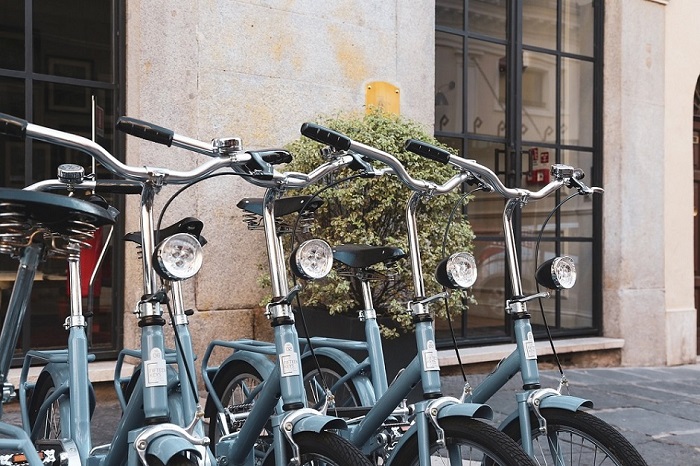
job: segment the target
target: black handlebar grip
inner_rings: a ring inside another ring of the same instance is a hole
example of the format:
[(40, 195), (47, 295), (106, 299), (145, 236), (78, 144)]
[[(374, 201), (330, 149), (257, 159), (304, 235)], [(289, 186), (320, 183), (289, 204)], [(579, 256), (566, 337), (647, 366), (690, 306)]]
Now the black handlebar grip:
[(95, 189), (101, 193), (120, 194), (125, 194), (129, 195), (134, 194), (140, 195), (143, 189), (141, 183), (126, 183), (122, 181), (105, 179), (101, 180), (95, 180)]
[(0, 113), (0, 134), (12, 136), (24, 139), (26, 136), (26, 130), (28, 123), (27, 121), (7, 114)]
[(173, 141), (174, 131), (140, 120), (123, 116), (118, 119), (116, 124), (116, 128), (128, 134), (135, 136), (170, 147)]
[(439, 148), (421, 141), (413, 139), (410, 139), (406, 141), (404, 149), (426, 158), (445, 164), (449, 162), (451, 154), (445, 150)]
[(352, 140), (348, 137), (340, 133), (316, 124), (307, 122), (302, 125), (301, 130), (301, 134), (318, 142), (329, 145), (339, 150), (347, 150), (351, 147)]

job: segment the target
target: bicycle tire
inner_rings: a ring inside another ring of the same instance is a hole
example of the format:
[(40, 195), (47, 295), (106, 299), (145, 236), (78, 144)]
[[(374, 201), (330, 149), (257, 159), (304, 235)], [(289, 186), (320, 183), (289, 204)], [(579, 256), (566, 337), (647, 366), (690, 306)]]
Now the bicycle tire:
[[(553, 408), (545, 408), (540, 411), (546, 420), (548, 435), (556, 431), (560, 450), (560, 459), (570, 459), (569, 464), (591, 464), (591, 459), (595, 465), (639, 466), (647, 466), (646, 462), (630, 442), (616, 429), (601, 419), (586, 412), (580, 411), (575, 412)], [(536, 456), (543, 461), (553, 459), (549, 441), (541, 441), (542, 434), (539, 430), (539, 423), (535, 416), (531, 413), (531, 428)], [(517, 417), (502, 430), (517, 442), (521, 443), (521, 433)]]
[[(212, 382), (216, 395), (224, 406), (228, 408), (233, 405), (239, 405), (249, 403), (255, 401), (245, 398), (236, 398), (240, 395), (245, 396), (244, 392), (253, 388), (262, 382), (263, 378), (259, 371), (252, 365), (246, 361), (234, 360), (224, 366), (216, 376)], [(206, 414), (209, 418), (209, 431), (210, 447), (211, 451), (215, 453), (215, 446), (223, 431), (220, 425), (220, 419), (217, 412), (211, 412)]]
[(65, 401), (60, 398), (54, 402), (45, 414), (44, 418), (38, 420), (39, 410), (45, 399), (52, 394), (55, 389), (55, 384), (52, 377), (48, 373), (44, 373), (39, 378), (31, 394), (29, 404), (29, 415), (30, 431), (33, 431), (35, 425), (40, 421), (44, 424), (43, 430), (34, 441), (41, 439), (60, 439), (62, 430), (61, 424), (62, 420), (60, 416), (60, 407)]
[(147, 457), (146, 463), (150, 466), (195, 466), (199, 464), (197, 460), (188, 458), (182, 455), (175, 455), (165, 464), (157, 458), (153, 457)]
[[(495, 428), (485, 423), (475, 419), (460, 417), (451, 417), (440, 420), (440, 425), (445, 431), (445, 444), (451, 448), (460, 447), (460, 456), (459, 465), (465, 464), (485, 464), (505, 466), (532, 466), (537, 465), (514, 440)], [(395, 455), (390, 464), (398, 466), (417, 465), (419, 460), (418, 455), (418, 435), (412, 435)], [(431, 463), (436, 464), (452, 464), (449, 458), (444, 458), (447, 453), (437, 442), (437, 435), (434, 427), (430, 426), (430, 438)], [(432, 457), (442, 458), (443, 462), (436, 463)]]
[[(327, 356), (321, 355), (316, 356), (320, 367), (321, 377), (325, 383), (317, 382), (313, 382), (319, 378), (319, 368), (312, 357), (305, 358), (302, 362), (302, 369), (304, 376), (304, 385), (309, 406), (313, 407), (325, 398), (325, 393), (318, 393), (324, 386), (331, 387), (339, 380), (347, 374), (346, 370), (335, 360)], [(354, 407), (362, 405), (357, 389), (350, 379), (333, 392), (334, 398), (335, 407)]]
[[(318, 464), (326, 466), (373, 466), (368, 458), (364, 456), (360, 450), (347, 440), (337, 435), (324, 431), (319, 433), (311, 432), (302, 432), (294, 436), (294, 440), (300, 448), (301, 465), (314, 465)], [(263, 466), (274, 466), (275, 462), (275, 457), (274, 450), (270, 450), (263, 462)], [(291, 449), (288, 448), (287, 455), (291, 454)]]

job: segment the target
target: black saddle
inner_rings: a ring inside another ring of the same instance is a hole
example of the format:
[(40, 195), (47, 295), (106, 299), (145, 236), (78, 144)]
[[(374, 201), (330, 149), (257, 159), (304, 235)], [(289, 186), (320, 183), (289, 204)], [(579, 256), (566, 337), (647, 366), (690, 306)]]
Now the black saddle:
[[(203, 222), (193, 217), (187, 217), (165, 228), (155, 231), (154, 234), (158, 241), (162, 241), (166, 238), (178, 233), (188, 233), (194, 236), (200, 243), (203, 247), (207, 243), (206, 239), (200, 234), (203, 228)], [(142, 246), (142, 236), (141, 232), (132, 232), (124, 235), (124, 240), (134, 242)]]
[[(275, 217), (281, 217), (286, 215), (304, 210), (304, 212), (312, 212), (316, 210), (323, 204), (323, 200), (314, 196), (292, 196), (278, 199), (276, 199), (274, 207)], [(263, 198), (244, 198), (236, 205), (241, 209), (250, 213), (263, 216)]]
[(361, 244), (346, 244), (333, 247), (333, 253), (334, 259), (351, 268), (367, 268), (380, 263), (384, 263), (388, 265), (406, 257), (406, 255), (401, 248), (384, 246), (373, 246)]
[(71, 235), (77, 222), (88, 223), (96, 227), (108, 224), (114, 224), (119, 213), (116, 209), (106, 204), (102, 198), (94, 197), (100, 202), (93, 202), (63, 195), (41, 192), (7, 188), (0, 188), (0, 214), (8, 215), (12, 213), (17, 213), (24, 217), (31, 227), (42, 227), (54, 233), (65, 235)]

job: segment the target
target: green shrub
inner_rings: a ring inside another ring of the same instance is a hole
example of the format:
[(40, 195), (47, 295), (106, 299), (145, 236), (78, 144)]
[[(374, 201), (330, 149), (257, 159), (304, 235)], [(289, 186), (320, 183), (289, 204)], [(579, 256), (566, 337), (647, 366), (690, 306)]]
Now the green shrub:
[[(368, 179), (361, 178), (342, 183), (323, 192), (321, 196), (326, 203), (315, 213), (311, 231), (312, 236), (324, 239), (332, 245), (352, 243), (398, 246), (408, 253), (405, 213), (411, 191), (394, 176), (385, 176), (380, 178)], [(446, 148), (416, 123), (400, 117), (374, 110), (367, 114), (354, 114), (318, 119), (318, 123), (347, 135), (354, 140), (377, 148), (394, 155), (401, 161), (413, 178), (430, 180), (441, 184), (456, 173), (452, 167), (428, 160), (403, 149), (406, 139), (413, 138)], [(427, 296), (441, 291), (433, 276), (436, 265), (443, 257), (443, 238), (450, 213), (462, 195), (457, 191), (448, 195), (442, 195), (423, 201), (419, 207), (417, 216), (422, 261)], [(319, 281), (306, 283), (301, 295), (303, 304), (309, 306), (324, 307), (332, 314), (353, 313), (363, 308), (362, 292), (359, 281), (337, 276), (335, 268), (328, 277)], [(411, 328), (411, 316), (406, 311), (407, 303), (415, 295), (408, 256), (391, 269), (396, 274), (393, 280), (372, 282), (373, 299), (378, 315), (390, 316), (397, 324), (398, 328)], [(322, 163), (319, 144), (303, 136), (286, 147), (293, 154), (293, 160), (285, 169), (295, 171), (308, 172)], [(447, 254), (472, 249), (473, 232), (466, 219), (457, 214), (451, 225), (445, 248)], [(397, 335), (397, 330), (382, 326), (385, 336)], [(336, 180), (353, 173), (348, 171), (334, 175)], [(437, 303), (430, 308), (442, 313), (443, 306)], [(321, 186), (312, 186), (305, 194), (315, 193)]]

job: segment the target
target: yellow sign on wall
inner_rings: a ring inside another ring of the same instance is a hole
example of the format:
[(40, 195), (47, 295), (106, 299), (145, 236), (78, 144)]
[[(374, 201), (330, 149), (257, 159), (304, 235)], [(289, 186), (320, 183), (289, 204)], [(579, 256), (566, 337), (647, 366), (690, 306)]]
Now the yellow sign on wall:
[(382, 82), (378, 81), (367, 84), (366, 89), (366, 108), (368, 112), (371, 107), (378, 107), (389, 113), (396, 114), (400, 114), (400, 97), (399, 88), (387, 82)]

